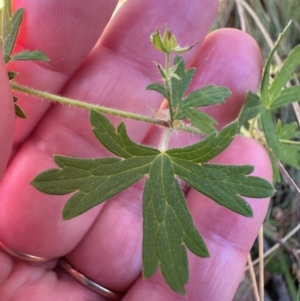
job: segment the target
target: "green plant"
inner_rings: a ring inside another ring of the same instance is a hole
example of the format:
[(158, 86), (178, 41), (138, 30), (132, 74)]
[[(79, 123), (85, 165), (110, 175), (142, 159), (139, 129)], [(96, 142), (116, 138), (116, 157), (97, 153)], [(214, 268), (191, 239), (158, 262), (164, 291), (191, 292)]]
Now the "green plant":
[[(185, 246), (198, 256), (207, 257), (209, 253), (202, 238), (195, 227), (191, 216), (186, 205), (184, 195), (178, 181), (179, 178), (198, 191), (206, 195), (221, 205), (244, 216), (252, 217), (251, 207), (245, 202), (241, 196), (261, 198), (273, 195), (274, 189), (268, 182), (258, 177), (248, 176), (254, 169), (250, 166), (229, 166), (207, 163), (224, 150), (240, 130), (259, 139), (266, 147), (273, 159), (274, 167), (279, 161), (281, 148), (273, 137), (275, 132), (269, 109), (293, 100), (294, 90), (281, 90), (290, 76), (293, 68), (298, 62), (296, 56), (292, 54), (269, 88), (269, 75), (270, 61), (274, 51), (267, 62), (262, 81), (260, 96), (250, 92), (238, 119), (226, 126), (218, 133), (214, 126), (216, 120), (196, 108), (223, 103), (230, 93), (226, 87), (208, 86), (185, 94), (194, 74), (194, 69), (186, 70), (183, 58), (176, 55), (172, 65), (170, 56), (188, 51), (192, 47), (180, 48), (175, 37), (167, 27), (163, 35), (157, 30), (151, 37), (153, 45), (166, 56), (165, 66), (156, 64), (165, 85), (151, 83), (146, 89), (158, 91), (167, 99), (169, 107), (169, 117), (165, 120), (156, 119), (85, 103), (20, 86), (12, 81), (17, 74), (10, 72), (11, 87), (16, 90), (56, 101), (90, 109), (90, 120), (95, 136), (104, 147), (116, 156), (115, 158), (85, 159), (55, 156), (55, 161), (59, 168), (46, 171), (36, 177), (32, 183), (39, 190), (49, 194), (63, 194), (74, 193), (65, 206), (63, 213), (63, 219), (70, 219), (109, 199), (146, 176), (143, 199), (143, 275), (148, 278), (160, 267), (163, 275), (169, 285), (174, 291), (184, 294), (184, 285), (188, 280), (188, 266)], [(128, 136), (123, 122), (116, 129), (102, 113), (107, 113), (157, 124), (166, 127), (158, 149), (135, 143)], [(18, 11), (11, 15), (10, 1), (6, 1), (2, 11), (3, 29), (12, 24), (9, 30), (3, 30), (3, 43), (8, 43), (8, 37), (13, 36), (9, 50), (3, 50), (7, 60), (26, 59), (47, 59), (41, 52), (26, 52), (12, 56), (11, 55), (21, 21)], [(181, 130), (200, 134), (205, 137), (199, 142), (187, 147), (168, 149), (168, 141), (171, 133)], [(279, 123), (277, 129), (279, 137), (288, 139), (292, 138), (290, 127)], [(24, 117), (24, 113), (18, 115), (19, 106), (15, 114), (20, 117)], [(244, 126), (250, 119), (250, 127)]]

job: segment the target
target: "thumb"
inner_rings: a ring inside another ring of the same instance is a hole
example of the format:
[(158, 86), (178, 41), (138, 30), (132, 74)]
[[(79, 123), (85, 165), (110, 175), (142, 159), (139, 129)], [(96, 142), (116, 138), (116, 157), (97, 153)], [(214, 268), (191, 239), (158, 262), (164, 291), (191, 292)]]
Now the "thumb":
[(1, 114), (0, 119), (0, 179), (5, 171), (5, 168), (9, 159), (13, 141), (14, 130), (15, 116), (14, 109), (13, 98), (4, 61), (1, 50), (0, 61), (0, 110)]

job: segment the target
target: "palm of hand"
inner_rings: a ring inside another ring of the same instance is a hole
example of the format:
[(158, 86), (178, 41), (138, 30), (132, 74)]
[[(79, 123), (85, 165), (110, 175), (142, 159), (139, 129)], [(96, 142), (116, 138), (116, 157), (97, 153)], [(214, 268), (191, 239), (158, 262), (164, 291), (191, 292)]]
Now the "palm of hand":
[[(168, 23), (184, 46), (196, 40), (200, 42), (191, 53), (185, 56), (198, 70), (191, 88), (211, 84), (228, 86), (233, 94), (228, 103), (208, 110), (222, 126), (235, 118), (248, 90), (257, 88), (261, 69), (260, 55), (256, 45), (250, 37), (234, 30), (222, 30), (204, 38), (211, 25), (216, 12), (218, 1), (193, 1), (188, 4), (178, 1), (172, 3), (156, 1), (144, 3), (134, 0), (130, 0), (103, 31), (114, 9), (115, 1), (92, 1), (84, 7), (80, 1), (16, 1), (16, 5), (24, 6), (27, 13), (26, 22), (21, 32), (18, 47), (43, 50), (51, 59), (51, 64), (24, 63), (13, 66), (20, 74), (17, 79), (23, 84), (95, 103), (148, 115), (149, 107), (158, 108), (163, 100), (158, 94), (145, 91), (146, 85), (159, 78), (152, 61), (162, 59), (151, 47), (148, 38), (149, 32)], [(13, 156), (0, 184), (0, 240), (14, 249), (27, 253), (50, 258), (66, 256), (69, 261), (91, 279), (110, 289), (126, 293), (123, 300), (179, 300), (177, 296), (167, 288), (159, 272), (147, 282), (141, 279), (141, 194), (142, 182), (104, 204), (67, 223), (61, 220), (61, 212), (67, 197), (54, 197), (42, 194), (28, 184), (39, 172), (54, 166), (52, 154), (87, 157), (100, 157), (106, 155), (92, 134), (86, 111), (54, 105), (22, 96), (20, 103), (29, 116), (28, 120), (17, 120), (13, 151)], [(244, 268), (246, 255), (252, 244), (265, 213), (267, 202), (251, 202), (255, 218), (251, 220), (246, 219), (219, 207), (191, 189), (187, 194), (187, 199), (196, 224), (205, 238), (212, 258), (208, 260), (189, 256), (191, 277), (187, 289), (189, 300), (217, 300), (221, 293), (223, 300), (231, 300)], [(0, 272), (0, 296), (7, 300), (99, 300), (99, 296), (67, 276), (58, 268), (54, 269), (55, 261), (39, 266), (15, 261), (6, 254), (0, 252), (3, 267)], [(256, 165), (256, 175), (271, 178), (267, 154), (253, 141), (238, 137), (227, 150), (216, 159), (219, 163)], [(159, 138), (160, 129), (130, 121), (126, 122), (131, 138), (138, 142), (155, 145)], [(7, 131), (7, 126), (13, 119), (9, 89), (3, 89), (8, 119), (2, 120), (1, 129), (6, 142), (12, 140), (12, 134)], [(178, 146), (195, 142), (196, 136), (182, 134), (179, 139), (171, 138), (171, 146)], [(114, 123), (119, 121), (115, 118), (110, 118)], [(224, 277), (225, 273), (235, 277)], [(2, 74), (2, 83), (6, 77)]]

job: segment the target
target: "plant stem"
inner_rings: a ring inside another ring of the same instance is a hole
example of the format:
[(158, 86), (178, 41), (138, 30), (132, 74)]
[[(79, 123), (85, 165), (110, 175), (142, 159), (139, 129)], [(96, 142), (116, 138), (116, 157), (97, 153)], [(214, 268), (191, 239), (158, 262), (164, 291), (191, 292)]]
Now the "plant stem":
[(99, 111), (99, 112), (117, 116), (146, 122), (167, 127), (169, 122), (162, 120), (146, 116), (124, 111), (106, 107), (94, 104), (92, 104), (82, 101), (69, 98), (52, 94), (48, 92), (41, 91), (31, 88), (19, 85), (15, 83), (11, 82), (12, 89), (29, 95), (47, 99), (51, 101), (69, 105), (85, 109)]
[[(57, 95), (27, 87), (11, 82), (11, 86), (13, 90), (17, 91), (33, 96), (38, 97), (63, 104), (71, 105), (77, 107), (90, 110), (95, 110), (104, 113), (120, 117), (141, 121), (169, 128), (170, 126), (168, 121), (128, 112), (102, 106), (94, 104), (90, 104), (83, 101), (73, 99)], [(192, 126), (186, 125), (182, 123), (176, 128), (181, 131), (202, 135), (204, 134), (196, 128)]]
[(300, 141), (293, 141), (284, 139), (280, 139), (278, 140), (282, 143), (294, 145), (298, 145), (299, 146), (300, 145)]
[(161, 152), (165, 152), (168, 148), (168, 143), (171, 135), (173, 131), (173, 129), (171, 128), (167, 128), (169, 129), (165, 129), (161, 137), (161, 139), (159, 145), (159, 149)]
[(174, 116), (173, 108), (174, 106), (173, 102), (172, 87), (170, 72), (170, 53), (166, 53), (165, 71), (167, 76), (165, 80), (166, 93), (167, 95), (168, 107), (170, 115), (170, 124), (171, 128), (173, 128)]

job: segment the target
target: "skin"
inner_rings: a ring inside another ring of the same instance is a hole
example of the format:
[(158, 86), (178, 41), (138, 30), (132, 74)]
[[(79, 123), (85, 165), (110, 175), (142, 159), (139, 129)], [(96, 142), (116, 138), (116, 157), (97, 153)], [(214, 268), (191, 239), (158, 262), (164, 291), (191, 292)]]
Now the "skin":
[[(70, 263), (96, 282), (112, 290), (125, 293), (123, 300), (193, 300), (232, 300), (244, 270), (246, 258), (264, 218), (268, 205), (268, 199), (247, 199), (253, 209), (254, 217), (250, 219), (231, 212), (192, 190), (186, 189), (186, 197), (196, 225), (210, 250), (210, 259), (201, 259), (188, 252), (189, 259), (190, 279), (186, 287), (187, 297), (175, 294), (166, 285), (159, 271), (152, 277), (144, 282), (141, 275), (142, 264), (141, 259), (142, 228), (141, 199), (143, 185), (142, 181), (105, 203), (70, 221), (63, 221), (60, 214), (68, 196), (49, 196), (36, 191), (29, 183), (41, 171), (55, 166), (52, 157), (54, 153), (79, 157), (99, 157), (109, 155), (92, 134), (87, 111), (56, 105), (19, 94), (19, 104), (29, 116), (27, 120), (14, 119), (10, 88), (4, 69), (0, 67), (2, 117), (0, 123), (1, 154), (0, 168), (2, 179), (0, 185), (0, 241), (17, 251), (55, 259), (45, 264), (32, 264), (19, 261), (0, 251), (0, 296), (3, 301), (38, 300), (68, 300), (89, 301), (106, 299), (78, 283), (56, 267), (56, 258), (65, 256)], [(158, 93), (145, 91), (145, 86), (152, 82), (159, 82), (159, 76), (152, 61), (163, 62), (163, 55), (152, 48), (149, 41), (149, 34), (167, 23), (182, 46), (199, 41), (193, 50), (183, 56), (189, 64), (198, 68), (191, 90), (207, 84), (225, 85), (233, 92), (226, 104), (205, 109), (217, 120), (219, 129), (236, 117), (248, 90), (256, 91), (259, 84), (262, 65), (260, 51), (254, 40), (245, 33), (231, 29), (222, 29), (207, 35), (217, 12), (218, 0), (163, 1), (155, 0), (151, 1), (129, 0), (103, 31), (113, 12), (116, 2), (112, 0), (90, 0), (83, 5), (79, 0), (66, 1), (50, 0), (16, 0), (13, 8), (24, 7), (26, 11), (25, 18), (16, 49), (41, 49), (52, 59), (50, 63), (20, 62), (9, 65), (9, 69), (20, 72), (16, 81), (21, 84), (91, 102), (147, 115), (150, 109), (160, 108), (163, 100)], [(244, 137), (236, 137), (233, 143), (213, 161), (228, 164), (250, 164), (255, 166), (255, 175), (271, 180), (271, 166), (267, 155), (263, 148), (254, 141)], [(161, 130), (148, 124), (125, 120), (130, 137), (135, 141), (157, 146)], [(198, 140), (195, 135), (181, 134), (171, 136), (170, 147), (188, 145)], [(118, 124), (121, 120), (111, 116), (112, 123)], [(8, 167), (4, 171), (10, 155)]]

